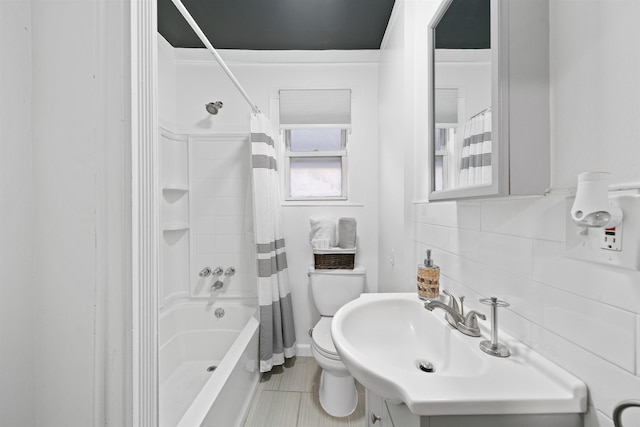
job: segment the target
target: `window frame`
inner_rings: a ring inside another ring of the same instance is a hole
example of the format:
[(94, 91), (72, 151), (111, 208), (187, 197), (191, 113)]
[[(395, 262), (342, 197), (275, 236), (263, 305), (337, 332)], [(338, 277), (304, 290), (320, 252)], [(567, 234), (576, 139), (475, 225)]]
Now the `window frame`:
[[(285, 201), (344, 201), (348, 200), (348, 157), (347, 146), (349, 129), (343, 126), (306, 126), (302, 125), (300, 126), (283, 128), (284, 138), (284, 169)], [(325, 196), (293, 197), (291, 194), (291, 158), (306, 159), (329, 158), (340, 158), (341, 164), (341, 196)], [(291, 152), (291, 131), (300, 129), (309, 130), (319, 129), (326, 128), (340, 129), (343, 149), (336, 151)]]

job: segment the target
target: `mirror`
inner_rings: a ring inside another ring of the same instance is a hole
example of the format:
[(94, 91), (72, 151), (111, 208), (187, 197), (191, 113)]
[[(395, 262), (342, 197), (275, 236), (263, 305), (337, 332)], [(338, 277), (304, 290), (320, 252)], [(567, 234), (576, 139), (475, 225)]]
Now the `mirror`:
[(544, 194), (550, 184), (549, 8), (549, 0), (444, 0), (429, 26), (429, 152), (430, 182), (429, 200), (446, 200), (475, 197)]
[(432, 192), (455, 192), (459, 194), (463, 190), (466, 195), (476, 195), (480, 193), (493, 192), (495, 187), (494, 167), (497, 163), (492, 148), (497, 145), (493, 137), (492, 98), (492, 73), (491, 0), (449, 0), (443, 2), (430, 26), (431, 67), (433, 82), (431, 93), (431, 102), (432, 119), (430, 124), (432, 181)]

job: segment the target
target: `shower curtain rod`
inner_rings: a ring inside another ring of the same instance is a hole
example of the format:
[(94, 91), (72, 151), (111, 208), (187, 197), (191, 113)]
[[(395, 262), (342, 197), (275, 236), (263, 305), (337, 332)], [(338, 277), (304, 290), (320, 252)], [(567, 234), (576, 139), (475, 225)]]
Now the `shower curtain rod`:
[(260, 109), (251, 99), (240, 83), (213, 46), (209, 41), (196, 22), (180, 0), (172, 0), (177, 9), (178, 9), (187, 22), (198, 36), (203, 43), (212, 54), (223, 69), (232, 82), (237, 88), (245, 99), (249, 104), (253, 113), (260, 113)]

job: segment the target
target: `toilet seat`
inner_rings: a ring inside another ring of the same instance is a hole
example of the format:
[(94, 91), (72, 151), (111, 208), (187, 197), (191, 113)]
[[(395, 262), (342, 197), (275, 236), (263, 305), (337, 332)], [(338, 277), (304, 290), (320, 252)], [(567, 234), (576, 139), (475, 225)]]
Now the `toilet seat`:
[(340, 360), (339, 356), (332, 340), (330, 330), (332, 318), (330, 317), (322, 317), (318, 323), (314, 327), (312, 333), (312, 344), (317, 351), (323, 356), (333, 360)]

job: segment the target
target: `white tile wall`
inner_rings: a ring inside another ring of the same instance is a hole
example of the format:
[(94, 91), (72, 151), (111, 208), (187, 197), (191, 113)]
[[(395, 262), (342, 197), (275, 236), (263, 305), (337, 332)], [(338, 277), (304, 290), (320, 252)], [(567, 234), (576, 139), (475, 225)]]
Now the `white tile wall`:
[(483, 230), (492, 233), (523, 237), (534, 239), (539, 239), (559, 241), (564, 241), (565, 233), (565, 206), (563, 198), (553, 197), (533, 197), (513, 200), (497, 200), (490, 204), (481, 204), (481, 224)]
[[(250, 146), (246, 135), (211, 135), (190, 138), (191, 158), (191, 190), (190, 195), (192, 199), (191, 219), (193, 240), (192, 253), (191, 295), (216, 298), (223, 295), (236, 296), (255, 295), (255, 284), (252, 278), (254, 266), (253, 243), (247, 225), (251, 223), (251, 207), (248, 201), (250, 186)], [(208, 278), (204, 280), (197, 278), (197, 272), (206, 265), (213, 269), (219, 266), (225, 269), (232, 266), (236, 268), (236, 274), (231, 277)], [(212, 293), (209, 286), (217, 279), (223, 280), (225, 285), (221, 292)]]
[[(534, 280), (575, 293), (594, 300), (621, 308), (632, 312), (637, 311), (640, 306), (640, 286), (638, 282), (639, 274), (633, 271), (595, 263), (591, 263), (563, 257), (564, 244), (560, 243), (538, 240), (534, 242)], [(572, 280), (565, 280), (568, 275)]]
[[(441, 287), (466, 296), (465, 306), (487, 313), (487, 308), (478, 302), (478, 298), (496, 296), (509, 302), (511, 306), (500, 314), (500, 327), (582, 379), (588, 385), (590, 410), (585, 419), (585, 426), (611, 426), (611, 413), (619, 401), (640, 396), (640, 273), (563, 257), (564, 247), (566, 204), (563, 195), (508, 200), (504, 199), (468, 202), (441, 202), (416, 205), (414, 209), (414, 246), (416, 263), (420, 262), (427, 248), (432, 249), (435, 263), (441, 267)], [(627, 424), (639, 425), (632, 413)]]
[(503, 235), (481, 232), (479, 238), (479, 251), (476, 255), (476, 260), (485, 265), (492, 266), (499, 269), (526, 277), (532, 277), (532, 264), (533, 244), (532, 240), (515, 236)]

